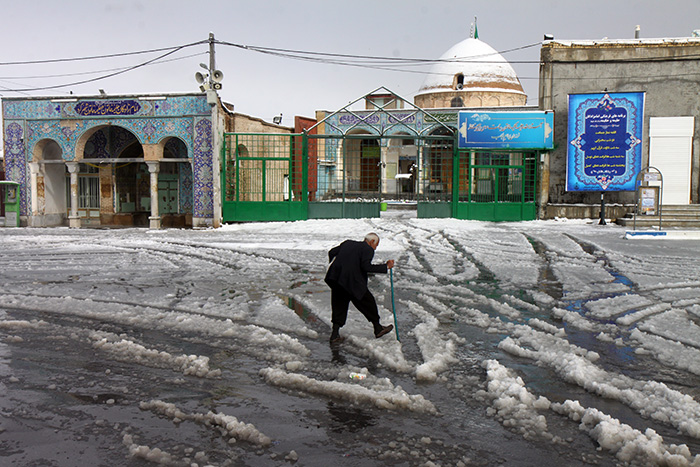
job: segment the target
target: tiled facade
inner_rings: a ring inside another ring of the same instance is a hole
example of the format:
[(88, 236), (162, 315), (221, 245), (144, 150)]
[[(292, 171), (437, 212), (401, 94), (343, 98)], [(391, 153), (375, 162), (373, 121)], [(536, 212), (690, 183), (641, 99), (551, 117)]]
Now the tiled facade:
[[(175, 146), (186, 148), (186, 154), (173, 154), (175, 145), (167, 146), (172, 157), (189, 160), (192, 166), (180, 171), (181, 196), (179, 203), (181, 212), (191, 213), (193, 218), (211, 220), (214, 214), (214, 136), (211, 107), (203, 94), (186, 95), (140, 96), (107, 96), (69, 99), (33, 98), (3, 98), (3, 126), (6, 179), (21, 183), (21, 216), (31, 216), (31, 180), (29, 164), (36, 161), (34, 154), (38, 144), (53, 141), (60, 147), (62, 159), (66, 162), (78, 162), (84, 159), (114, 158), (125, 147), (137, 140), (141, 145), (156, 145), (166, 140), (170, 143), (176, 138), (184, 144)], [(112, 128), (110, 142), (105, 135), (104, 128)], [(93, 133), (86, 145), (84, 135)]]

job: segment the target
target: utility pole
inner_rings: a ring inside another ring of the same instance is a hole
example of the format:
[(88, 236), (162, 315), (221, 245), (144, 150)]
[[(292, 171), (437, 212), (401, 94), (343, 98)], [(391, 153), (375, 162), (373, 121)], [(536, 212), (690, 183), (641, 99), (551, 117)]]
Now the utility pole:
[(214, 33), (210, 32), (209, 35), (209, 88), (207, 91), (207, 100), (211, 107), (213, 150), (212, 158), (213, 180), (213, 227), (217, 228), (221, 226), (222, 215), (221, 184), (221, 163), (220, 161), (223, 133), (220, 128), (218, 105), (217, 83), (220, 87), (220, 78), (213, 76), (218, 72), (215, 65), (215, 38)]
[(208, 40), (209, 44), (209, 63), (208, 67), (204, 63), (200, 63), (200, 66), (209, 72), (206, 76), (199, 72), (195, 73), (195, 79), (200, 85), (200, 90), (206, 94), (206, 99), (211, 108), (212, 157), (213, 181), (213, 227), (219, 227), (222, 219), (221, 210), (221, 160), (222, 140), (224, 136), (224, 121), (221, 117), (219, 111), (219, 97), (217, 93), (222, 87), (223, 73), (216, 69), (215, 52), (215, 44), (216, 42), (214, 34), (210, 32)]
[(213, 76), (215, 69), (216, 71), (215, 60), (215, 38), (214, 33), (209, 32), (209, 37), (209, 84), (213, 90), (213, 85), (214, 81)]

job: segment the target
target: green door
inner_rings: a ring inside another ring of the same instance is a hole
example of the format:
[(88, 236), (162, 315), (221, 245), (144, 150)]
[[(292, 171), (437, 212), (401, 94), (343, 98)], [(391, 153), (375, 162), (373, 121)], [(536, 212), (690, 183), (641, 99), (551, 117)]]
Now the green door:
[(178, 187), (179, 183), (177, 175), (165, 174), (160, 174), (159, 177), (158, 184), (159, 214), (174, 214), (179, 212), (178, 206), (179, 208)]

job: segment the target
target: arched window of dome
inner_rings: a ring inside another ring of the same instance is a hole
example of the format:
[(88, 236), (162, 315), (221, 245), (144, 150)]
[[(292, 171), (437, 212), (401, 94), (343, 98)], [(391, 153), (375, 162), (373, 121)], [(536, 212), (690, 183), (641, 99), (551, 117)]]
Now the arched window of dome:
[(458, 73), (455, 77), (455, 89), (458, 90), (462, 90), (464, 86), (464, 76), (462, 73)]
[(464, 105), (463, 101), (461, 97), (455, 96), (457, 97), (452, 98), (450, 104), (451, 107), (464, 107)]

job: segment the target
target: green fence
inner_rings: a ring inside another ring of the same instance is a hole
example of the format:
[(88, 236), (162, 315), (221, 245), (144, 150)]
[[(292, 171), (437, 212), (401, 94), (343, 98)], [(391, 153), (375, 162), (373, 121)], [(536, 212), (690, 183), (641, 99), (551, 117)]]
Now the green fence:
[(382, 139), (375, 135), (363, 133), (343, 136), (339, 135), (327, 136), (310, 135), (309, 148), (317, 150), (313, 160), (317, 161), (317, 183), (315, 191), (311, 194), (308, 212), (309, 218), (327, 219), (332, 218), (376, 218), (380, 216), (380, 205), (387, 191), (382, 175), (387, 167), (382, 157)]
[(435, 134), (421, 137), (404, 135), (379, 136), (366, 133), (346, 135), (272, 134), (225, 134), (222, 187), (224, 194), (222, 218), (224, 222), (243, 221), (284, 221), (308, 219), (359, 218), (381, 217), (381, 203), (396, 201), (413, 204), (420, 218), (452, 218), (491, 221), (515, 221), (535, 219), (537, 211), (535, 201), (537, 152), (496, 152), (456, 151), (455, 135)]
[(225, 134), (223, 152), (223, 184), (222, 218), (224, 222), (233, 221), (285, 221), (307, 219), (307, 164), (304, 140), (301, 135), (287, 134), (251, 134)]
[(448, 218), (454, 216), (454, 208), (455, 194), (458, 184), (459, 162), (454, 135), (442, 134), (440, 135), (432, 135), (421, 141), (419, 166), (417, 205), (417, 216), (421, 218)]
[(459, 191), (454, 217), (461, 219), (468, 219), (490, 221), (515, 221), (536, 219), (537, 212), (535, 200), (537, 152), (461, 152), (460, 156)]

